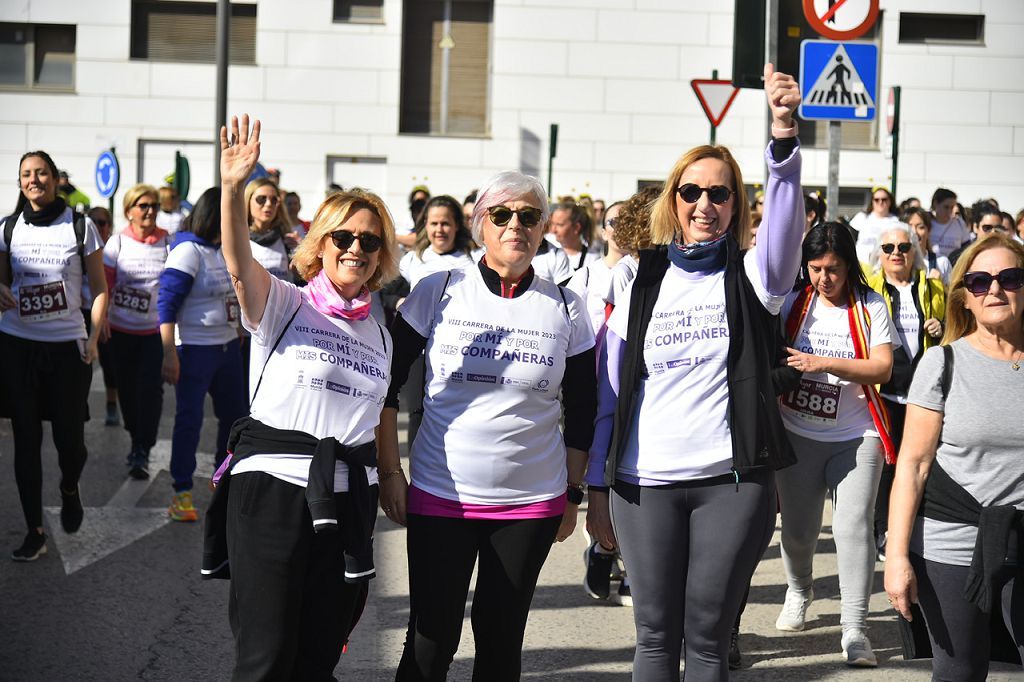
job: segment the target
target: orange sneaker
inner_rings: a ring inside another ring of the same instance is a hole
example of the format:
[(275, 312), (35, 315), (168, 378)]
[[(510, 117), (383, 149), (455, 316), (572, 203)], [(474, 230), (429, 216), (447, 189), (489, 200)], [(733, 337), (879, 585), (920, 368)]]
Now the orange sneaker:
[(194, 522), (198, 521), (198, 513), (193, 504), (192, 495), (191, 491), (182, 491), (174, 495), (171, 504), (168, 509), (168, 515), (173, 520), (181, 522)]

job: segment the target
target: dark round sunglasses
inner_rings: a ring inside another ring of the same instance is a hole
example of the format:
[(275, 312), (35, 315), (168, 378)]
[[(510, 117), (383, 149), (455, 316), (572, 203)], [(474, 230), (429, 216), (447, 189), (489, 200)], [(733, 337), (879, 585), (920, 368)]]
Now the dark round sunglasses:
[(881, 250), (886, 254), (892, 254), (897, 249), (902, 254), (906, 254), (910, 252), (912, 248), (912, 244), (908, 242), (897, 244), (888, 243), (880, 245)]
[(383, 239), (379, 236), (368, 233), (362, 233), (358, 234), (345, 230), (338, 230), (330, 233), (331, 239), (337, 248), (343, 251), (347, 251), (358, 238), (363, 253), (372, 253), (378, 251), (383, 245)]
[(533, 207), (528, 207), (514, 211), (506, 206), (495, 206), (488, 209), (488, 214), (492, 223), (497, 226), (506, 226), (511, 220), (513, 215), (517, 215), (519, 224), (523, 227), (528, 228), (533, 227), (540, 223), (542, 216), (541, 210)]
[(257, 204), (262, 207), (269, 201), (271, 206), (275, 206), (279, 203), (280, 199), (277, 195), (258, 195), (254, 197)]
[(734, 192), (727, 187), (718, 185), (704, 188), (692, 183), (687, 183), (677, 188), (676, 192), (685, 202), (691, 204), (696, 203), (704, 192), (707, 192), (709, 200), (716, 205), (724, 204)]
[(997, 280), (1002, 289), (1008, 291), (1017, 291), (1024, 285), (1024, 268), (1015, 267), (1005, 269), (995, 275), (985, 272), (969, 272), (964, 275), (963, 280), (964, 287), (976, 296), (984, 295), (989, 291), (993, 281)]

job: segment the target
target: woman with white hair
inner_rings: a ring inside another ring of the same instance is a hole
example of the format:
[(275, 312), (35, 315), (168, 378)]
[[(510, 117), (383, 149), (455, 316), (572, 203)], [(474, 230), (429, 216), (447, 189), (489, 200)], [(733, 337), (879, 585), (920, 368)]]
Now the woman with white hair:
[[(915, 230), (906, 223), (898, 223), (879, 234), (879, 241), (872, 255), (871, 261), (878, 264), (876, 272), (867, 278), (868, 283), (885, 301), (901, 345), (893, 351), (893, 363), (891, 379), (880, 387), (880, 393), (891, 418), (890, 434), (897, 449), (902, 440), (908, 393), (915, 368), (925, 350), (939, 343), (942, 335), (946, 307), (943, 281), (928, 276), (928, 267)], [(884, 464), (882, 472), (875, 510), (875, 538), (879, 553), (884, 555), (887, 527), (889, 494), (895, 470), (895, 464)]]
[[(518, 680), (526, 621), (539, 573), (554, 540), (564, 541), (574, 530), (595, 411), (594, 336), (583, 301), (574, 293), (538, 276), (531, 263), (541, 242), (549, 210), (544, 189), (536, 179), (511, 170), (494, 176), (481, 190), (471, 218), (474, 239), (488, 249), (477, 266), (434, 273), (421, 280), (405, 300), (392, 327), (395, 349), (390, 386), (382, 414), (379, 462), (382, 507), (388, 518), (407, 527), (411, 617), (397, 680), (444, 680), (459, 643), (466, 600), (475, 564), (478, 570), (471, 614), (476, 652), (473, 679)], [(398, 394), (411, 365), (425, 348), (426, 371), (423, 421), (410, 451), (411, 475), (407, 484), (399, 459), (397, 435)], [(564, 434), (558, 427), (564, 412)]]

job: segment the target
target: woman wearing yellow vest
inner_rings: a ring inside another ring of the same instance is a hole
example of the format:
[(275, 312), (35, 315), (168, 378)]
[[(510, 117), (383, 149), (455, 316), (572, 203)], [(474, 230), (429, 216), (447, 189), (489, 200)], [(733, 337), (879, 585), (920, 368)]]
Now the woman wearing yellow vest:
[[(878, 270), (867, 277), (868, 283), (885, 301), (901, 345), (893, 354), (892, 377), (878, 388), (890, 415), (892, 439), (897, 448), (902, 439), (908, 392), (915, 368), (924, 351), (938, 343), (942, 336), (945, 316), (945, 290), (942, 280), (929, 278), (925, 258), (914, 230), (904, 223), (899, 223), (882, 232), (871, 262), (878, 262)], [(883, 468), (876, 504), (875, 519), (875, 539), (880, 557), (884, 557), (890, 492), (895, 469), (894, 465), (886, 464)]]
[(791, 366), (803, 373), (798, 387), (781, 398), (781, 414), (798, 462), (776, 474), (782, 519), (782, 555), (789, 589), (775, 628), (785, 631), (803, 631), (813, 596), (813, 562), (826, 493), (832, 492), (833, 522), (841, 597), (842, 654), (847, 666), (870, 667), (878, 665), (865, 629), (874, 572), (873, 512), (883, 458), (894, 462), (895, 452), (890, 436), (888, 414), (875, 386), (889, 381), (894, 347), (899, 346), (883, 299), (868, 286), (860, 268), (852, 235), (844, 225), (832, 221), (812, 228), (803, 241), (801, 279), (783, 307)]

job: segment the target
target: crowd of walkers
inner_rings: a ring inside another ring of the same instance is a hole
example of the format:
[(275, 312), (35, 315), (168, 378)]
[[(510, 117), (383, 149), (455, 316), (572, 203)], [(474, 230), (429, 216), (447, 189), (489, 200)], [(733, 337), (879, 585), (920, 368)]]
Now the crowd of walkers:
[[(519, 680), (524, 637), (537, 580), (552, 545), (573, 535), (580, 505), (587, 499), (584, 586), (592, 597), (633, 605), (636, 629), (634, 680), (679, 680), (723, 680), (740, 664), (739, 631), (752, 577), (781, 517), (781, 553), (788, 588), (775, 624), (780, 632), (804, 631), (814, 594), (814, 563), (826, 497), (831, 501), (841, 604), (839, 650), (849, 667), (877, 666), (867, 623), (877, 559), (885, 560), (885, 590), (909, 639), (926, 631), (936, 680), (984, 680), (991, 660), (1020, 661), (1024, 653), (1024, 463), (1018, 407), (1024, 399), (1024, 227), (989, 197), (964, 208), (950, 189), (936, 189), (928, 208), (875, 186), (865, 209), (849, 221), (829, 221), (821, 195), (802, 191), (796, 80), (767, 66), (764, 87), (772, 118), (765, 187), (749, 202), (740, 166), (725, 146), (700, 146), (683, 153), (661, 184), (614, 203), (567, 196), (552, 202), (537, 179), (512, 170), (492, 176), (462, 201), (417, 185), (398, 221), (373, 191), (335, 188), (305, 223), (298, 197), (268, 178), (255, 179), (263, 130), (245, 115), (221, 130), (221, 182), (182, 212), (173, 194), (141, 183), (124, 192), (122, 228), (103, 208), (84, 213), (49, 154), (29, 151), (19, 162), (19, 198), (0, 239), (0, 415), (12, 419), (15, 475), (27, 532), (11, 559), (31, 562), (47, 551), (42, 515), (42, 421), (50, 421), (60, 469), (61, 527), (72, 534), (88, 521), (79, 492), (93, 360), (103, 364), (110, 425), (121, 419), (130, 438), (126, 475), (146, 480), (161, 418), (164, 383), (175, 386), (169, 517), (186, 523), (200, 520), (192, 496), (205, 398), (210, 395), (217, 422), (212, 501), (204, 516), (203, 577), (231, 579), (229, 618), (236, 643), (235, 679), (330, 679), (369, 594), (377, 510), (406, 529), (411, 609), (397, 680), (444, 680), (457, 651), (472, 580), (473, 679)], [(408, 472), (399, 453), (399, 407), (410, 412)]]

